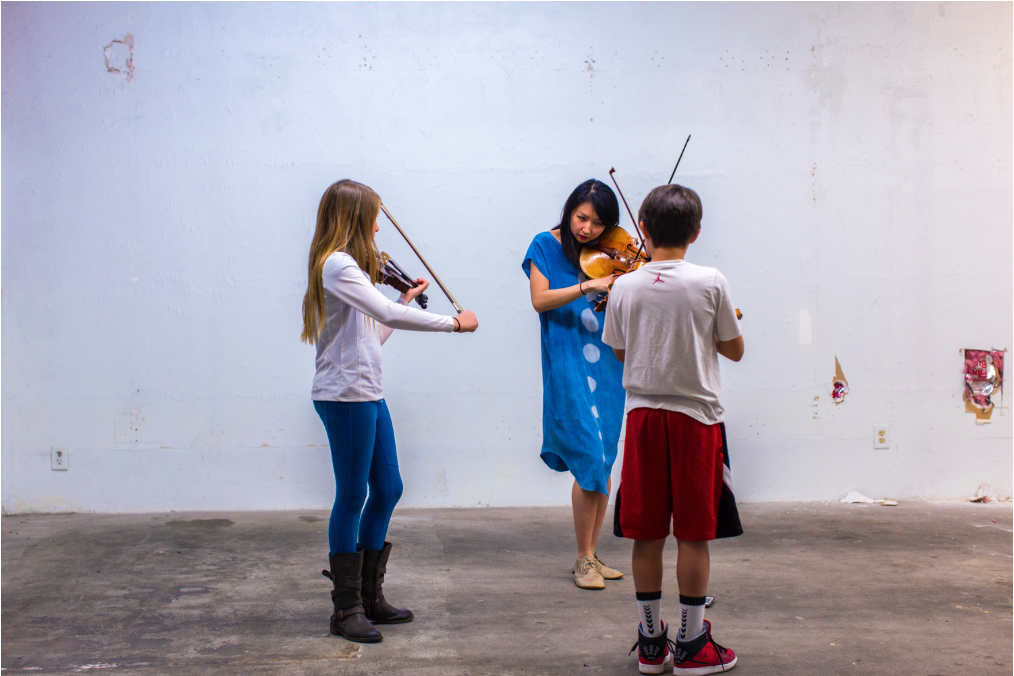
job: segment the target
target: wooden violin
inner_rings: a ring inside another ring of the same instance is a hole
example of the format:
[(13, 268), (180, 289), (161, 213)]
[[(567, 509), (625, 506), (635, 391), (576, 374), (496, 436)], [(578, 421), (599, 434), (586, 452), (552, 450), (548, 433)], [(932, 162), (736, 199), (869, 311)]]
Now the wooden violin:
[[(608, 229), (594, 242), (583, 246), (579, 260), (582, 271), (591, 279), (604, 278), (608, 276), (626, 274), (640, 267), (649, 260), (644, 254), (642, 244), (617, 224)], [(604, 312), (607, 303), (608, 293), (602, 295), (594, 303), (595, 312)]]
[[(411, 278), (404, 271), (386, 252), (380, 252), (379, 256), (379, 260), (381, 264), (380, 273), (380, 283), (390, 286), (402, 293), (406, 293), (411, 289), (419, 285)], [(422, 309), (427, 309), (428, 297), (424, 294), (419, 294), (415, 299)]]

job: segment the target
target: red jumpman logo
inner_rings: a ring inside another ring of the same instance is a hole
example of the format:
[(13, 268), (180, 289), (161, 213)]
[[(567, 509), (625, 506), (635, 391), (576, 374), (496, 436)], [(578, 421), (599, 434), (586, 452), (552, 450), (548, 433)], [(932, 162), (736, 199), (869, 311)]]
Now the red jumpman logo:
[(660, 273), (658, 273), (656, 278), (657, 279), (652, 282), (653, 286), (656, 283), (660, 283), (658, 282), (664, 283), (664, 280), (661, 280), (661, 278)]

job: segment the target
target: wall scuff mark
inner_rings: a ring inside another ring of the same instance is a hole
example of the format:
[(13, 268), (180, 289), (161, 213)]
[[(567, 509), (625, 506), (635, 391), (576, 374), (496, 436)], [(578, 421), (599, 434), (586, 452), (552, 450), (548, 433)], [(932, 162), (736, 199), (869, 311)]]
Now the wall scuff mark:
[(133, 62), (134, 37), (128, 33), (121, 39), (114, 39), (104, 47), (104, 55), (107, 72), (123, 74), (127, 82), (131, 81), (135, 73)]

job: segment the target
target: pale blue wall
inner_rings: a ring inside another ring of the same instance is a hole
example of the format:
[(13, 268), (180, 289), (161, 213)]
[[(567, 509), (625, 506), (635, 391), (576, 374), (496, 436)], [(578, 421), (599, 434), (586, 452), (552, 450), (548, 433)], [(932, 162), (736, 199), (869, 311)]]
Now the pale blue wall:
[[(309, 403), (314, 351), (298, 342), (307, 250), (320, 193), (334, 180), (349, 176), (375, 187), (463, 304), (477, 312), (483, 327), (474, 336), (396, 335), (385, 349), (386, 392), (396, 423), (406, 484), (403, 506), (565, 504), (570, 481), (540, 464), (541, 394), (538, 324), (519, 263), (533, 235), (553, 224), (568, 193), (580, 181), (618, 168), (634, 201), (667, 178), (686, 135), (694, 134), (677, 177), (703, 196), (704, 232), (689, 259), (722, 268), (745, 315), (746, 359), (722, 366), (736, 491), (745, 500), (832, 500), (855, 488), (875, 497), (961, 497), (986, 481), (1011, 494), (1011, 415), (979, 427), (962, 406), (960, 347), (1012, 346), (1012, 12), (1010, 3), (976, 4), (460, 4), (2, 4), (3, 509), (10, 511), (325, 508), (333, 490), (324, 432)], [(133, 79), (106, 70), (103, 47), (129, 33), (135, 40)], [(414, 275), (423, 271), (388, 226), (381, 245)], [(852, 390), (840, 407), (827, 397), (837, 354)], [(48, 453), (53, 445), (70, 449), (70, 471), (51, 472)], [(893, 448), (873, 450), (873, 424), (893, 425)], [(434, 288), (432, 310), (451, 312)]]

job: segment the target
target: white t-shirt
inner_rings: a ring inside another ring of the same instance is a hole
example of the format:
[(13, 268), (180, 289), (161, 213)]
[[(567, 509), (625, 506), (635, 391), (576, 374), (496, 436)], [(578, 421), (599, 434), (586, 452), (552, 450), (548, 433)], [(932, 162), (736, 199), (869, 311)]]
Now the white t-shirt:
[[(369, 278), (352, 257), (344, 252), (335, 252), (326, 259), (323, 269), (325, 319), (317, 340), (316, 372), (312, 388), (312, 399), (318, 401), (340, 401), (351, 402), (376, 401), (383, 398), (381, 346), (395, 329), (452, 332), (454, 327), (453, 317), (434, 314), (390, 301), (371, 284)], [(367, 321), (370, 316), (377, 322)]]
[(683, 413), (705, 424), (722, 422), (723, 409), (719, 401), (721, 382), (715, 334), (723, 341), (732, 340), (741, 334), (727, 280), (717, 269), (677, 260), (649, 263), (617, 279), (609, 295), (602, 341), (617, 349), (625, 350), (623, 385), (627, 392), (626, 412), (638, 408), (666, 409)]

